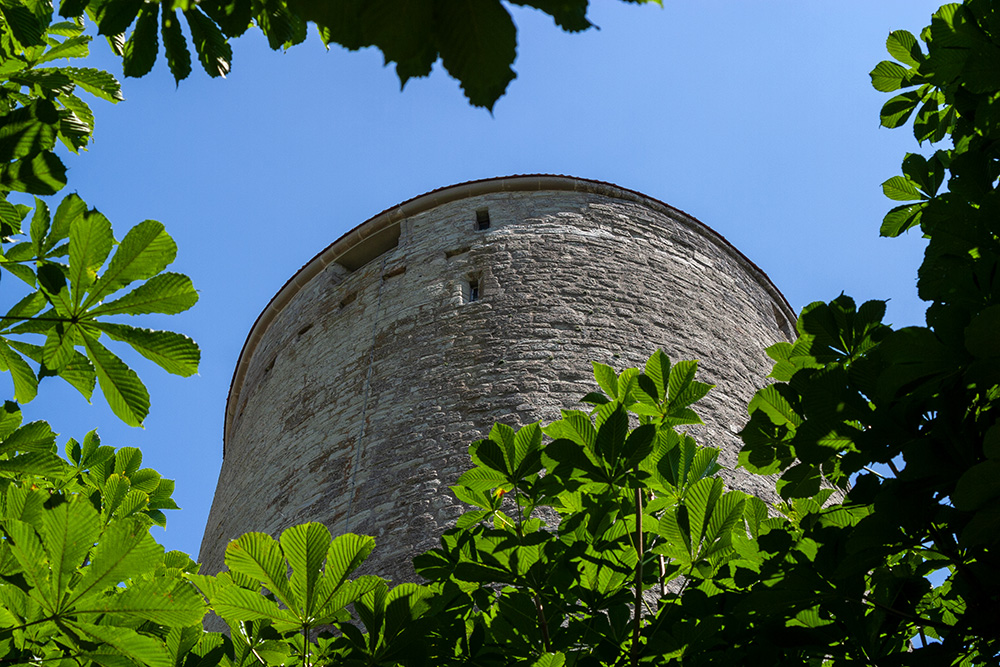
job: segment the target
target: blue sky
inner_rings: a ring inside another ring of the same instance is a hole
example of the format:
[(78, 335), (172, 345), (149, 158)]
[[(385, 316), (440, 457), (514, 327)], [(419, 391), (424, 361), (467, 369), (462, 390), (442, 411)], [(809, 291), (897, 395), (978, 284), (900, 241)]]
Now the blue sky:
[[(221, 462), (223, 417), (228, 387), (241, 346), (254, 320), (276, 291), (299, 267), (342, 233), (389, 206), (432, 189), (472, 179), (522, 173), (557, 173), (610, 181), (680, 207), (724, 235), (767, 273), (795, 308), (845, 292), (859, 300), (889, 298), (888, 321), (901, 325), (922, 323), (923, 309), (915, 294), (915, 277), (922, 250), (921, 238), (879, 239), (877, 226), (889, 206), (878, 184), (898, 172), (903, 153), (917, 149), (909, 130), (880, 130), (877, 113), (886, 96), (871, 89), (867, 73), (885, 55), (884, 40), (893, 28), (919, 32), (939, 3), (922, 0), (853, 0), (831, 3), (772, 0), (756, 2), (667, 0), (663, 9), (596, 0), (589, 16), (601, 29), (568, 36), (537, 11), (513, 8), (519, 31), (517, 78), (491, 113), (467, 106), (456, 83), (438, 66), (429, 78), (411, 81), (401, 94), (394, 72), (374, 50), (324, 49), (316, 36), (287, 52), (271, 52), (257, 33), (235, 40), (233, 70), (226, 80), (211, 80), (200, 70), (176, 88), (163, 61), (143, 80), (123, 80), (126, 101), (115, 106), (95, 100), (96, 140), (87, 154), (67, 157), (69, 188), (112, 219), (119, 239), (129, 227), (147, 218), (163, 221), (181, 248), (173, 269), (192, 276), (202, 300), (186, 314), (133, 324), (182, 331), (201, 343), (201, 374), (188, 380), (167, 375), (141, 358), (127, 357), (149, 386), (153, 406), (144, 430), (119, 424), (99, 397), (92, 406), (58, 379), (42, 382), (40, 398), (24, 407), (27, 419), (46, 418), (65, 441), (97, 426), (105, 444), (142, 447), (145, 464), (178, 481), (175, 496), (184, 511), (171, 513), (161, 543), (196, 556)], [(93, 63), (120, 74), (120, 64), (95, 40)]]

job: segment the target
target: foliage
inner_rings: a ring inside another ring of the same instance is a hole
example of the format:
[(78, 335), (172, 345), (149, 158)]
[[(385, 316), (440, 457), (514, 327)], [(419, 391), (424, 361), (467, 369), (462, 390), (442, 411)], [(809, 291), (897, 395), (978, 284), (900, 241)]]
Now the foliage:
[[(919, 38), (901, 31), (888, 36), (889, 60), (872, 70), (873, 86), (896, 94), (881, 110), (887, 128), (911, 123), (916, 138), (936, 150), (905, 156), (901, 173), (882, 184), (887, 197), (904, 203), (887, 213), (881, 233), (892, 237), (918, 227), (929, 242), (916, 287), (928, 305), (927, 326), (895, 329), (884, 323), (884, 302), (857, 304), (846, 295), (802, 310), (796, 342), (771, 346), (774, 381), (752, 399), (739, 464), (756, 473), (776, 476), (777, 506), (723, 487), (715, 450), (698, 446), (682, 427), (700, 422), (691, 406), (711, 388), (695, 380), (696, 363), (654, 354), (642, 370), (593, 366), (599, 389), (583, 398), (590, 411), (569, 410), (550, 425), (498, 426), (469, 449), (473, 465), (451, 490), (471, 508), (415, 566), (428, 583), (395, 586), (370, 575), (351, 578), (375, 545), (370, 537), (332, 535), (319, 523), (290, 527), (278, 540), (253, 532), (229, 544), (224, 574), (206, 577), (185, 554), (162, 552), (147, 530), (164, 522), (174, 484), (142, 466), (137, 449), (103, 447), (93, 431), (58, 455), (53, 432), (43, 421), (22, 425), (20, 406), (9, 400), (0, 411), (0, 660), (16, 664), (66, 660), (78, 665), (171, 667), (347, 664), (706, 665), (987, 665), (1000, 659), (1000, 491), (995, 482), (1000, 469), (1000, 265), (997, 182), (1000, 177), (1000, 20), (987, 0), (942, 6)], [(87, 146), (94, 116), (75, 93), (77, 87), (113, 102), (121, 96), (113, 76), (84, 68), (42, 66), (57, 58), (86, 56), (85, 13), (122, 52), (127, 75), (143, 75), (157, 59), (157, 24), (174, 78), (187, 77), (191, 64), (177, 12), (186, 18), (197, 56), (209, 73), (224, 74), (231, 56), (226, 40), (257, 24), (276, 48), (300, 42), (311, 19), (327, 43), (380, 47), (403, 80), (426, 73), (439, 55), (475, 104), (491, 105), (512, 77), (513, 33), (505, 7), (491, 0), (476, 3), (314, 2), (151, 2), (74, 0), (60, 4), (61, 24), (43, 0), (4, 0), (0, 5), (0, 180), (1, 270), (28, 287), (0, 325), (0, 370), (10, 371), (17, 401), (32, 400), (42, 377), (58, 375), (89, 397), (96, 382), (122, 420), (141, 424), (149, 398), (135, 374), (100, 342), (103, 336), (129, 345), (171, 372), (188, 375), (197, 369), (197, 347), (182, 335), (130, 327), (107, 317), (184, 310), (198, 298), (186, 277), (164, 272), (177, 250), (158, 222), (143, 221), (116, 244), (109, 221), (72, 194), (53, 213), (41, 199), (32, 208), (7, 201), (7, 192), (50, 194), (65, 185), (65, 170), (53, 152), (57, 138), (73, 151)], [(532, 2), (565, 29), (586, 29), (585, 2)], [(463, 46), (469, 24), (491, 28), (504, 38)], [(228, 624), (229, 636), (200, 629), (208, 608)]]
[[(186, 23), (196, 58), (208, 75), (216, 78), (229, 72), (233, 56), (230, 40), (256, 27), (263, 33), (272, 49), (289, 48), (306, 40), (308, 23), (313, 22), (324, 45), (337, 44), (351, 50), (374, 46), (383, 52), (386, 64), (394, 63), (402, 86), (411, 78), (427, 76), (438, 58), (450, 75), (457, 79), (471, 104), (491, 108), (516, 76), (511, 66), (516, 56), (517, 31), (508, 9), (498, 0), (466, 0), (459, 2), (383, 0), (181, 0), (138, 2), (134, 0), (65, 0), (59, 4), (58, 15), (70, 21), (64, 31), (76, 30), (85, 16), (93, 20), (116, 54), (122, 56), (125, 76), (143, 76), (151, 70), (159, 57), (161, 35), (164, 57), (178, 83), (192, 72), (192, 53), (180, 23)], [(4, 0), (0, 16), (15, 46), (41, 48), (52, 16), (51, 4), (42, 0)], [(512, 4), (531, 7), (548, 14), (564, 31), (577, 32), (593, 27), (587, 18), (588, 0), (515, 0)], [(89, 40), (77, 33), (47, 59), (79, 54)]]

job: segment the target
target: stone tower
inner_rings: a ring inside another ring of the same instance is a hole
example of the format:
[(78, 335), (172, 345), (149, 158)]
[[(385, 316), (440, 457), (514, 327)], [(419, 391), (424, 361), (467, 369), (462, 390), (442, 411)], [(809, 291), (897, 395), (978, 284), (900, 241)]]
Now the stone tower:
[[(533, 175), (475, 181), (433, 191), (393, 207), (362, 223), (313, 258), (281, 288), (256, 321), (244, 346), (232, 382), (225, 419), (224, 462), (201, 549), (202, 572), (219, 572), (226, 543), (251, 529), (276, 535), (295, 522), (322, 521), (336, 534), (348, 531), (373, 535), (378, 545), (365, 570), (401, 581), (413, 577), (410, 558), (437, 544), (437, 537), (464, 509), (447, 490), (468, 465), (467, 444), (485, 435), (495, 420), (517, 425), (556, 418), (593, 388), (592, 359), (620, 369), (639, 365), (659, 346), (673, 359), (700, 359), (699, 379), (718, 386), (696, 406), (706, 423), (695, 432), (700, 442), (722, 448), (721, 463), (734, 466), (748, 401), (771, 368), (763, 348), (790, 335), (794, 312), (765, 274), (718, 234), (690, 216), (650, 197), (606, 183), (569, 177)], [(766, 480), (737, 472), (726, 475), (731, 487), (774, 498)]]

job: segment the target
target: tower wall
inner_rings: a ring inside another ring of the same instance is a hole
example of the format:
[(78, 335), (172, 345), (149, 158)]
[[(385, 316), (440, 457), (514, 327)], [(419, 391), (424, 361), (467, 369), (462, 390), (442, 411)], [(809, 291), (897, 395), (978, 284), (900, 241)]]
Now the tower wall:
[[(256, 324), (240, 358), (227, 409), (224, 462), (200, 554), (205, 573), (221, 570), (226, 542), (250, 530), (279, 533), (296, 522), (323, 521), (335, 535), (347, 531), (374, 535), (377, 547), (365, 570), (401, 581), (413, 577), (410, 558), (437, 544), (437, 538), (464, 510), (447, 489), (468, 466), (467, 446), (499, 420), (514, 425), (555, 418), (593, 388), (591, 361), (601, 361), (619, 369), (639, 365), (659, 346), (673, 359), (700, 359), (699, 379), (718, 386), (696, 406), (707, 425), (692, 429), (701, 443), (721, 447), (723, 464), (735, 465), (747, 403), (771, 368), (763, 348), (788, 336), (795, 315), (765, 275), (720, 236), (686, 214), (640, 194), (603, 183), (563, 177), (511, 177), (454, 186), (416, 198), (367, 221), (321, 253), (285, 285)], [(730, 486), (773, 499), (767, 480), (738, 471), (725, 473)], [(488, 213), (489, 229), (477, 230), (484, 211)], [(470, 282), (479, 285), (478, 300), (472, 300)]]

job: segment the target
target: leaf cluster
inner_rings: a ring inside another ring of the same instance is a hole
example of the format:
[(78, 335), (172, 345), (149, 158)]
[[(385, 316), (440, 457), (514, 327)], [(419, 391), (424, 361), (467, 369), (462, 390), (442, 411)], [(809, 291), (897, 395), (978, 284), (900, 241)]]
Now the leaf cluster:
[(451, 619), (430, 630), (428, 641), (439, 664), (634, 664), (663, 658), (649, 649), (661, 615), (685, 593), (739, 587), (740, 570), (757, 568), (756, 536), (773, 524), (763, 503), (738, 491), (727, 491), (718, 477), (717, 450), (700, 447), (677, 427), (701, 422), (690, 406), (711, 388), (695, 380), (696, 362), (672, 363), (658, 350), (643, 369), (629, 369), (619, 374), (604, 364), (593, 365), (600, 390), (583, 398), (594, 407), (588, 412), (564, 411), (561, 419), (548, 425), (531, 424), (518, 430), (497, 423), (488, 437), (469, 447), (474, 466), (452, 488), (457, 498), (473, 506), (441, 540), (441, 547), (415, 558), (416, 571), (430, 581), (439, 596), (431, 601), (437, 619)]
[[(194, 57), (211, 77), (224, 76), (230, 69), (233, 55), (230, 40), (255, 27), (263, 33), (272, 49), (287, 49), (306, 40), (308, 24), (313, 22), (324, 45), (337, 44), (351, 51), (372, 46), (382, 51), (387, 65), (393, 62), (402, 86), (411, 78), (427, 76), (439, 58), (447, 72), (458, 81), (471, 104), (491, 109), (516, 75), (511, 67), (516, 56), (517, 32), (509, 10), (500, 0), (477, 0), (473, 2), (444, 2), (440, 0), (204, 0), (197, 2), (182, 0), (135, 2), (131, 0), (65, 0), (59, 4), (59, 15), (71, 20), (89, 15), (122, 58), (125, 76), (144, 76), (155, 65), (161, 46), (170, 71), (178, 82), (190, 75)], [(576, 32), (593, 27), (587, 17), (588, 0), (516, 0), (510, 4), (531, 7), (547, 14), (565, 31)], [(191, 46), (180, 23), (186, 23)]]
[[(34, 211), (23, 205), (12, 207), (14, 215), (6, 220), (10, 234), (2, 245), (0, 272), (19, 280), (29, 292), (0, 317), (0, 369), (11, 372), (16, 399), (23, 403), (34, 399), (40, 378), (60, 376), (89, 399), (97, 382), (114, 413), (129, 425), (140, 425), (148, 412), (150, 396), (136, 373), (104, 344), (103, 338), (124, 343), (168, 372), (188, 377), (197, 371), (200, 353), (194, 341), (180, 334), (146, 329), (118, 322), (111, 318), (155, 313), (174, 314), (190, 308), (199, 298), (187, 276), (163, 271), (176, 257), (176, 245), (159, 222), (147, 220), (134, 227), (118, 243), (108, 219), (74, 194), (63, 198), (53, 215), (44, 201), (36, 198)], [(41, 336), (37, 343), (25, 342), (21, 336)], [(27, 238), (16, 240), (27, 223)]]

